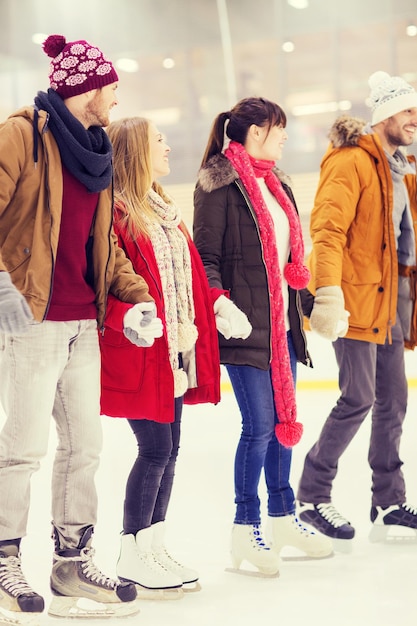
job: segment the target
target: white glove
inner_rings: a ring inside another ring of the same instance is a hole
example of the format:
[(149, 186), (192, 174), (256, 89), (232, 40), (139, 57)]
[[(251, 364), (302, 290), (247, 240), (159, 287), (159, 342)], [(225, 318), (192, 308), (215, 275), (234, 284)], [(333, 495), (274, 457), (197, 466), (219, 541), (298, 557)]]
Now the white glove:
[(217, 330), (227, 339), (236, 338), (246, 339), (252, 331), (252, 327), (245, 313), (240, 310), (234, 303), (222, 294), (214, 303), (214, 309), (216, 325)]
[(161, 319), (156, 316), (156, 307), (154, 302), (143, 302), (135, 305), (127, 311), (124, 317), (124, 335), (134, 344), (139, 347), (149, 347), (153, 345), (155, 338), (161, 337), (163, 333), (163, 327)]
[(29, 305), (24, 297), (12, 282), (8, 271), (0, 271), (0, 331), (9, 334), (21, 334), (29, 331), (29, 322), (33, 321), (33, 317)]
[(349, 327), (348, 318), (350, 314), (345, 308), (343, 291), (340, 286), (322, 287), (317, 289), (313, 307), (310, 317), (310, 323), (311, 329), (323, 337), (332, 341), (334, 341), (339, 337), (345, 336)]

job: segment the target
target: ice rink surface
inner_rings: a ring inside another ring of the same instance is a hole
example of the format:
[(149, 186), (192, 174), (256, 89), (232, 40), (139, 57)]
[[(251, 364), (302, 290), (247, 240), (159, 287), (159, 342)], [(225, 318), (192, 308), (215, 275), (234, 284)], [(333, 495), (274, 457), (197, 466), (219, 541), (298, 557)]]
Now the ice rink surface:
[[(333, 491), (333, 503), (356, 527), (351, 554), (337, 552), (332, 558), (321, 560), (305, 560), (296, 550), (284, 549), (279, 578), (269, 579), (229, 573), (229, 540), (234, 511), (233, 495), (233, 461), (240, 428), (239, 412), (225, 375), (225, 387), (220, 405), (184, 407), (182, 441), (175, 484), (167, 520), (168, 530), (167, 544), (172, 556), (199, 571), (202, 591), (189, 594), (179, 601), (141, 601), (139, 615), (121, 620), (93, 619), (94, 626), (121, 623), (148, 626), (256, 626), (263, 624), (306, 626), (390, 626), (416, 619), (417, 546), (414, 536), (384, 544), (369, 543), (370, 472), (367, 462), (370, 421), (369, 416), (341, 460)], [(94, 538), (96, 562), (106, 574), (114, 576), (119, 547), (124, 487), (127, 475), (136, 453), (135, 442), (126, 422), (103, 416), (104, 447), (97, 479), (99, 498), (99, 517)], [(295, 489), (305, 454), (315, 441), (323, 423), (338, 396), (336, 381), (337, 374), (333, 351), (328, 342), (309, 333), (309, 345), (315, 366), (313, 371), (299, 365), (297, 391), (299, 419), (304, 423), (304, 436), (293, 452), (292, 482)], [(52, 555), (52, 542), (50, 538), (50, 477), (56, 439), (51, 419), (51, 437), (48, 455), (32, 482), (32, 505), (27, 536), (22, 542), (23, 568), (32, 586), (50, 602), (49, 577)], [(407, 501), (417, 506), (417, 354), (407, 352), (406, 361), (410, 384), (409, 409), (405, 424), (401, 449), (408, 492)], [(40, 619), (40, 626), (63, 623), (45, 613)], [(263, 482), (261, 496), (266, 503)]]

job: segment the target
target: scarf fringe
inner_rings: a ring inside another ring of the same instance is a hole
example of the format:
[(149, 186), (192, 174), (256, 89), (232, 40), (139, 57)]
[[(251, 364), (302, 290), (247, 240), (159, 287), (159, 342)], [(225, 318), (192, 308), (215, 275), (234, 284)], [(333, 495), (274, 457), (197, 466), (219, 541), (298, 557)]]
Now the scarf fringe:
[(188, 388), (188, 379), (187, 375), (183, 369), (173, 369), (174, 383), (174, 397), (177, 398), (183, 396), (186, 392)]
[(180, 322), (178, 325), (178, 352), (184, 352), (188, 351), (192, 349), (196, 343), (198, 336), (198, 331), (196, 326), (190, 322)]
[(289, 262), (284, 269), (284, 276), (290, 286), (291, 287), (296, 290), (304, 289), (308, 284), (310, 280), (310, 272), (307, 267), (302, 264)]
[(275, 434), (278, 440), (284, 447), (291, 448), (300, 441), (303, 433), (303, 425), (299, 422), (290, 422), (278, 423), (275, 428)]

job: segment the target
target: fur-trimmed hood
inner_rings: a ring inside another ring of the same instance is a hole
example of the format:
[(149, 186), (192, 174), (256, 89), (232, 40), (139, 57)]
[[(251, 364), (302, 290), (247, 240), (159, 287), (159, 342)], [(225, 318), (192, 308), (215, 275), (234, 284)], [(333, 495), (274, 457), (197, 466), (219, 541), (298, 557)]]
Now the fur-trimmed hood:
[[(200, 184), (203, 191), (209, 193), (220, 188), (231, 184), (239, 178), (238, 174), (228, 159), (222, 154), (216, 154), (208, 160), (208, 161), (200, 170), (198, 176), (198, 183)], [(283, 184), (290, 185), (290, 179), (283, 171), (274, 166), (273, 171)]]
[(367, 123), (362, 119), (346, 115), (342, 115), (336, 120), (330, 130), (328, 136), (334, 148), (340, 148), (350, 146), (357, 146), (359, 142), (359, 138), (364, 135), (364, 129)]

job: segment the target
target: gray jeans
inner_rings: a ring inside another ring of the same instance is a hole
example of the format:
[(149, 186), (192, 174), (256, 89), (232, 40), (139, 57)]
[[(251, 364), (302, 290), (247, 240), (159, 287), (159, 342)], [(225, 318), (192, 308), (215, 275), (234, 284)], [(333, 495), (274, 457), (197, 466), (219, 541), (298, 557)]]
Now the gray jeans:
[(341, 394), (324, 425), (318, 440), (306, 456), (297, 496), (300, 501), (317, 504), (331, 502), (332, 483), (337, 473), (339, 459), (355, 435), (366, 416), (372, 409), (372, 424), (368, 459), (372, 472), (372, 505), (387, 506), (405, 502), (405, 487), (399, 450), (403, 423), (406, 412), (408, 390), (405, 372), (403, 335), (400, 325), (396, 324), (392, 331), (392, 344), (378, 345), (363, 341), (341, 338), (333, 344), (339, 369), (339, 385)]
[(26, 533), (30, 501), (30, 482), (32, 474), (39, 468), (40, 461), (47, 454), (51, 415), (55, 420), (58, 442), (53, 468), (52, 485), (52, 515), (54, 523), (63, 539), (62, 548), (77, 546), (83, 527), (96, 523), (97, 499), (94, 477), (98, 466), (102, 440), (99, 399), (100, 395), (100, 361), (96, 320), (82, 320), (66, 322), (47, 321), (32, 325), (27, 334), (10, 336), (0, 333), (0, 398), (6, 417), (0, 436), (0, 540), (22, 538)]

